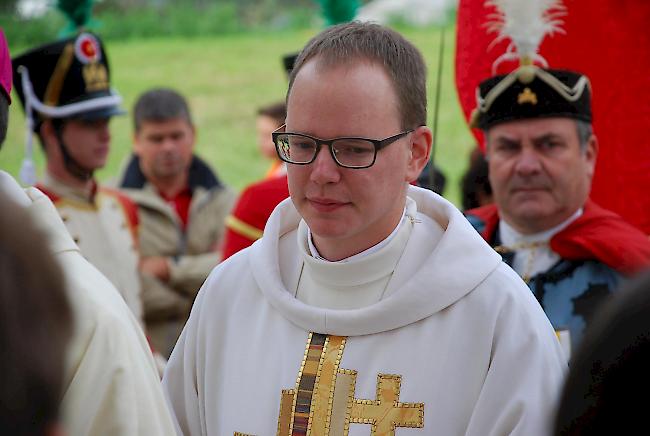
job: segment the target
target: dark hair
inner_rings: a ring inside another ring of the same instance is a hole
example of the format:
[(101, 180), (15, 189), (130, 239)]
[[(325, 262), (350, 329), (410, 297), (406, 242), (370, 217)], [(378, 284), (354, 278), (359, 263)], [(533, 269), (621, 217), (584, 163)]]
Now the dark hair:
[(650, 273), (631, 282), (602, 305), (587, 329), (580, 347), (571, 362), (569, 375), (564, 390), (556, 421), (556, 435), (626, 434), (645, 434), (650, 430), (650, 426), (646, 420), (646, 397), (650, 387)]
[(476, 147), (470, 155), (470, 164), (467, 170), (461, 180), (462, 204), (463, 210), (468, 210), (482, 206), (480, 199), (480, 195), (488, 196), (492, 196), (492, 189), (489, 181), (488, 172), (488, 164), (483, 153)]
[(174, 90), (167, 88), (155, 88), (144, 93), (139, 97), (134, 106), (133, 115), (134, 128), (137, 133), (140, 130), (142, 123), (148, 121), (161, 122), (176, 118), (184, 118), (188, 123), (192, 124), (191, 115), (188, 105), (184, 97)]
[(0, 219), (0, 434), (20, 436), (42, 435), (48, 426), (57, 420), (62, 391), (65, 347), (71, 333), (71, 314), (64, 288), (63, 275), (45, 243), (45, 235), (36, 229), (26, 212), (11, 201), (5, 193), (0, 192), (0, 203), (4, 207)]
[(4, 142), (6, 138), (8, 123), (9, 101), (4, 93), (0, 93), (0, 148)]
[(257, 116), (265, 116), (273, 119), (277, 121), (279, 126), (285, 122), (287, 112), (286, 103), (284, 102), (278, 102), (259, 108), (257, 112)]
[(580, 147), (583, 152), (586, 150), (587, 146), (589, 140), (593, 134), (593, 128), (591, 123), (583, 120), (576, 120), (576, 125), (579, 143)]
[(398, 110), (402, 117), (401, 121), (403, 130), (427, 124), (426, 66), (422, 56), (416, 47), (395, 31), (373, 23), (351, 22), (330, 27), (311, 39), (296, 59), (290, 78), (287, 100), (297, 74), (310, 59), (317, 58), (318, 66), (324, 68), (333, 67), (359, 60), (367, 60), (382, 66), (392, 80), (398, 101)]

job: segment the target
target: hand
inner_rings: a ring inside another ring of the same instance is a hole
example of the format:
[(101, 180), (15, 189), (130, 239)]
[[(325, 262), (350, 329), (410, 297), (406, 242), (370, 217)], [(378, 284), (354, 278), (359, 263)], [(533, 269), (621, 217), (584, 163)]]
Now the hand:
[(139, 263), (139, 268), (140, 272), (153, 276), (157, 278), (162, 281), (166, 282), (169, 280), (170, 276), (169, 259), (166, 257), (158, 256), (142, 257)]

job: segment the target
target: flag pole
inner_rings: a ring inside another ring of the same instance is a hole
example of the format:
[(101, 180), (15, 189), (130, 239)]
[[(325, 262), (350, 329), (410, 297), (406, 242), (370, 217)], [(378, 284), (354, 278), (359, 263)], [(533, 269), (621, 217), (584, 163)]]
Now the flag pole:
[(438, 66), (435, 89), (432, 126), (432, 146), (430, 156), (430, 163), (431, 163), (428, 174), (429, 178), (429, 187), (435, 191), (436, 187), (434, 186), (435, 174), (435, 155), (437, 143), (439, 112), (441, 92), (441, 82), (443, 63), (443, 59), (445, 39), (445, 27), (443, 26), (440, 33), (438, 56)]

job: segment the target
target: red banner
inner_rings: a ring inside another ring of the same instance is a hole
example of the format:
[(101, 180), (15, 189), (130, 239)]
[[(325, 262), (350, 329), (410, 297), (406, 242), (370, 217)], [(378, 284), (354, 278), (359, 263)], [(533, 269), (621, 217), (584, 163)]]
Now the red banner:
[[(569, 69), (586, 74), (590, 78), (593, 94), (593, 124), (600, 146), (596, 171), (592, 189), (592, 198), (601, 205), (618, 213), (650, 235), (650, 137), (645, 130), (650, 128), (650, 0), (563, 0), (568, 13), (563, 17), (565, 34), (556, 34), (544, 39), (539, 52), (548, 62), (551, 68)], [(460, 0), (458, 15), (456, 65), (456, 83), (462, 108), (467, 118), (476, 105), (476, 85), (492, 74), (492, 64), (506, 49), (510, 40), (489, 47), (496, 34), (486, 32), (487, 15), (495, 10), (484, 6), (484, 0)], [(518, 65), (512, 63), (500, 66), (499, 74), (514, 69)], [(480, 133), (475, 131), (478, 139), (482, 141)]]

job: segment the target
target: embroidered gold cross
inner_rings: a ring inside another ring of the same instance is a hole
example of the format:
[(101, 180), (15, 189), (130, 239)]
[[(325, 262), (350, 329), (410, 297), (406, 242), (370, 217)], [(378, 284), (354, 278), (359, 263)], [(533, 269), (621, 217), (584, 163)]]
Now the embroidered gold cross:
[(372, 424), (372, 435), (394, 435), (396, 426), (405, 427), (423, 427), (424, 404), (420, 403), (399, 403), (399, 397), (401, 381), (401, 376), (380, 374), (377, 383), (377, 400), (369, 400), (354, 399), (350, 416), (350, 423)]
[(350, 424), (362, 424), (371, 425), (371, 436), (394, 436), (396, 427), (413, 427), (422, 428), (424, 424), (424, 403), (404, 403), (399, 401), (402, 376), (396, 375), (379, 374), (377, 378), (377, 391), (375, 400), (361, 399), (354, 398), (357, 371), (339, 368), (346, 341), (346, 337), (310, 334), (305, 353), (296, 384), (296, 388), (282, 391), (277, 436), (324, 436), (338, 434), (348, 435)]

